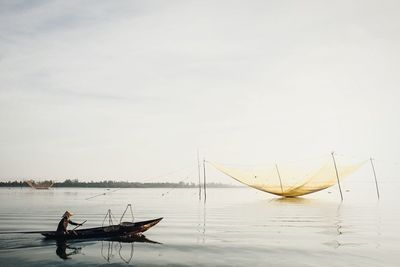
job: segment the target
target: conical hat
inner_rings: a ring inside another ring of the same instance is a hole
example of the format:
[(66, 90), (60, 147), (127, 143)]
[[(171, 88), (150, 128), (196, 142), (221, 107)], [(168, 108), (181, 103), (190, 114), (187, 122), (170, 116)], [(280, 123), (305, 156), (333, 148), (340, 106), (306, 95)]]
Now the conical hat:
[(74, 215), (72, 212), (68, 211), (66, 211), (63, 216), (64, 217), (70, 217)]

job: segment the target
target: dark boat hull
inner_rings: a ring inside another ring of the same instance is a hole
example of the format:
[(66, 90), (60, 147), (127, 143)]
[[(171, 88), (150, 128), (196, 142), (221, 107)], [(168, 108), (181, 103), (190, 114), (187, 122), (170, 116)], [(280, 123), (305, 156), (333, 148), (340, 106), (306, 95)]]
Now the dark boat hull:
[(55, 231), (42, 232), (40, 233), (48, 239), (83, 239), (100, 238), (104, 238), (123, 237), (137, 235), (142, 233), (146, 231), (155, 225), (163, 219), (159, 218), (157, 219), (151, 220), (132, 223), (123, 223), (119, 225), (114, 225), (103, 227), (92, 228), (69, 231), (69, 234), (61, 234)]

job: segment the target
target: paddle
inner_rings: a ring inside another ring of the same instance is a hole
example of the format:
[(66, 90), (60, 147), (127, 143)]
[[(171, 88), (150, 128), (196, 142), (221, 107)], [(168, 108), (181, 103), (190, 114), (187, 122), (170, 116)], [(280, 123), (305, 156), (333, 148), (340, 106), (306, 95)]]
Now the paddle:
[(88, 221), (86, 219), (85, 221), (78, 225), (74, 228), (71, 230), (73, 231), (77, 229), (77, 228), (81, 226), (86, 222)]
[(84, 224), (87, 220), (84, 221), (84, 222), (78, 225), (69, 232), (72, 232), (75, 236), (79, 235), (75, 232), (75, 228), (76, 229)]

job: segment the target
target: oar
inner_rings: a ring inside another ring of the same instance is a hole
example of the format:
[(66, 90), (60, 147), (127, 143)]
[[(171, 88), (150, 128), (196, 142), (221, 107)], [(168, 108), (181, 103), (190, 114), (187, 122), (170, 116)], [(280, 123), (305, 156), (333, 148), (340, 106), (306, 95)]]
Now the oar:
[(84, 224), (87, 220), (84, 221), (84, 222), (78, 225), (70, 231), (76, 236), (79, 235), (75, 232), (75, 228), (76, 229)]
[(78, 225), (74, 228), (71, 230), (73, 231), (77, 229), (77, 228), (81, 226), (86, 222), (88, 221), (86, 219), (85, 221)]

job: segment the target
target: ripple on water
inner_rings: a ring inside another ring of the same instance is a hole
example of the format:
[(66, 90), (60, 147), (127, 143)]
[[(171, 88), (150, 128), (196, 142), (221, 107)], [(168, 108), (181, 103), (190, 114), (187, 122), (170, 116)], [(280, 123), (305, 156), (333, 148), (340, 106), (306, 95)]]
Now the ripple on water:
[[(194, 189), (176, 190), (172, 191), (166, 196), (161, 196), (166, 189), (124, 189), (115, 194), (97, 197), (90, 200), (84, 200), (103, 191), (91, 189), (54, 189), (50, 192), (46, 192), (23, 189), (2, 190), (0, 196), (0, 231), (27, 231), (55, 229), (62, 213), (66, 210), (73, 210), (76, 214), (73, 219), (79, 221), (88, 220), (84, 227), (100, 226), (103, 221), (106, 211), (111, 208), (117, 221), (128, 203), (133, 203), (135, 212), (135, 220), (149, 219), (157, 217), (165, 217), (161, 223), (146, 233), (146, 237), (163, 244), (137, 242), (130, 244), (117, 242), (109, 243), (104, 241), (72, 242), (68, 243), (65, 250), (70, 260), (64, 260), (58, 255), (63, 251), (55, 242), (45, 241), (38, 235), (0, 234), (0, 263), (22, 266), (61, 265), (78, 264), (95, 266), (106, 263), (126, 264), (119, 254), (129, 258), (133, 247), (132, 263), (142, 266), (305, 266), (396, 266), (399, 259), (397, 252), (399, 233), (397, 229), (400, 219), (399, 212), (391, 212), (396, 208), (394, 204), (382, 202), (378, 205), (361, 202), (341, 203), (328, 198), (294, 198), (288, 199), (274, 198), (266, 194), (259, 194), (247, 188), (238, 189), (213, 189), (209, 191), (207, 204), (198, 201)], [(106, 251), (112, 254), (104, 257)]]

